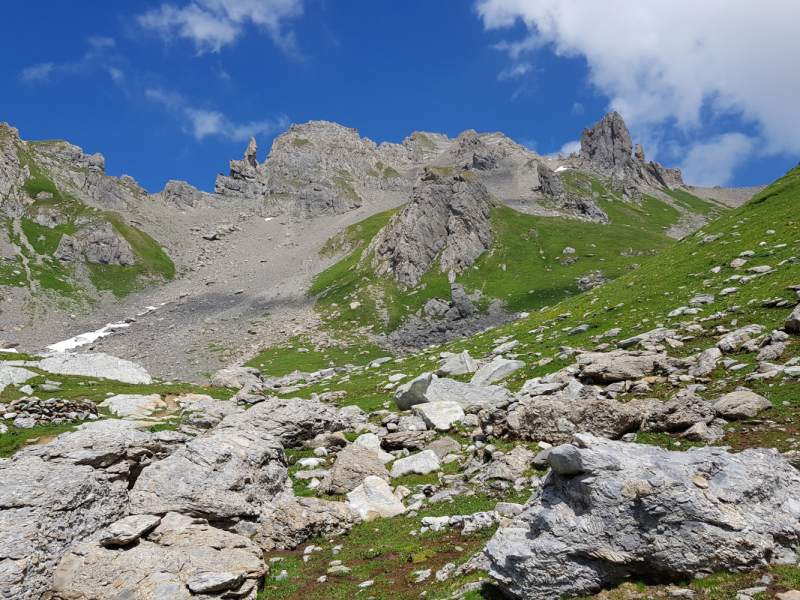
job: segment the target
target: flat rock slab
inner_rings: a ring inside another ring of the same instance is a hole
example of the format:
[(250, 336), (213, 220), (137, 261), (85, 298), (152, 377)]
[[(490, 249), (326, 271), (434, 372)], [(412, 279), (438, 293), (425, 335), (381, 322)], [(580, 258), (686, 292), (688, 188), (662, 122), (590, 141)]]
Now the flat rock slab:
[(440, 460), (450, 453), (456, 453), (461, 451), (461, 445), (455, 440), (449, 436), (445, 436), (428, 444), (424, 449), (427, 450), (432, 450)]
[(618, 381), (639, 379), (653, 373), (655, 362), (666, 357), (665, 353), (613, 351), (608, 353), (586, 353), (578, 356), (577, 360), (580, 370), (580, 378), (595, 383), (610, 383)]
[(392, 492), (388, 483), (379, 477), (369, 476), (364, 479), (363, 483), (347, 494), (346, 504), (353, 510), (357, 512), (363, 521), (371, 521), (377, 518), (389, 518), (405, 512), (406, 508), (400, 500)]
[(153, 412), (167, 408), (167, 404), (161, 398), (159, 394), (144, 395), (125, 394), (109, 397), (98, 405), (101, 407), (108, 407), (110, 412), (119, 417), (146, 417), (151, 416)]
[(24, 368), (6, 365), (0, 363), (0, 393), (8, 385), (13, 385), (17, 386), (23, 384), (30, 379), (38, 376), (38, 374)]
[(400, 450), (406, 448), (410, 450), (421, 450), (436, 436), (435, 432), (426, 430), (422, 431), (409, 430), (407, 431), (399, 431), (388, 434), (381, 439), (381, 446), (387, 450)]
[(152, 378), (144, 368), (136, 363), (101, 353), (89, 354), (77, 354), (64, 352), (51, 355), (38, 362), (37, 366), (41, 369), (50, 373), (110, 379), (126, 383), (148, 385), (152, 383)]
[(430, 450), (426, 450), (421, 452), (395, 461), (390, 474), (391, 478), (398, 478), (409, 474), (426, 475), (441, 469), (439, 459), (434, 451)]
[(441, 377), (449, 377), (477, 372), (477, 363), (469, 354), (466, 350), (464, 352), (453, 355), (447, 358), (437, 371), (437, 375)]
[(478, 386), (488, 386), (508, 376), (518, 370), (527, 366), (523, 361), (498, 358), (481, 367), (472, 378), (470, 383)]
[(124, 545), (131, 543), (160, 524), (161, 518), (151, 515), (133, 515), (122, 519), (112, 524), (101, 532), (98, 542), (103, 546)]
[(464, 419), (465, 415), (464, 411), (458, 403), (453, 401), (439, 401), (415, 405), (413, 409), (414, 413), (421, 418), (429, 428), (441, 431), (447, 431), (451, 429), (454, 424)]
[(80, 424), (75, 428), (79, 431), (104, 431), (108, 432), (128, 430), (133, 429), (154, 426), (154, 421), (136, 421), (110, 418), (101, 420), (87, 422)]
[(500, 479), (513, 482), (522, 477), (526, 470), (531, 467), (532, 462), (536, 454), (520, 445), (515, 447), (512, 451), (507, 453), (498, 459), (492, 461), (484, 476), (485, 479)]
[(751, 418), (755, 417), (759, 411), (774, 407), (772, 403), (765, 398), (753, 392), (745, 390), (739, 390), (724, 395), (714, 403), (714, 408), (720, 418), (735, 420)]

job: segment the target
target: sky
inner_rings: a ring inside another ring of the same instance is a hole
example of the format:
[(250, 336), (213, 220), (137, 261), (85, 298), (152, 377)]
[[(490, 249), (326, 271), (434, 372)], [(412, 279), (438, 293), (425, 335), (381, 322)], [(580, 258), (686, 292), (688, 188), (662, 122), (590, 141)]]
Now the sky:
[(643, 144), (648, 159), (682, 169), (687, 184), (746, 186), (768, 184), (800, 162), (800, 46), (795, 39), (800, 7), (798, 0), (647, 0), (450, 0), (390, 2), (373, 0), (187, 0), (132, 2), (85, 1), (69, 3), (41, 0), (34, 14), (27, 2), (6, 3), (0, 49), (0, 121), (10, 122), (26, 140), (64, 139), (104, 158), (110, 175), (129, 174), (153, 194), (173, 178), (212, 192), (217, 173), (227, 173), (229, 158), (240, 159), (251, 135), (259, 143), (259, 161), (266, 157), (273, 139), (292, 124), (321, 119), (340, 123), (377, 142), (400, 142), (414, 131), (432, 131), (454, 136), (465, 130), (498, 131), (542, 155), (577, 149), (581, 131), (615, 109), (624, 117), (635, 142)]

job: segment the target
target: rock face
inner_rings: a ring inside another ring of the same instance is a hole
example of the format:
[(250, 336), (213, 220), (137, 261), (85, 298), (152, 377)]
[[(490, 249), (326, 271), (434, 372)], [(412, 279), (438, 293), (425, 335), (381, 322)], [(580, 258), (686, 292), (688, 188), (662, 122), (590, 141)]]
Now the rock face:
[(153, 197), (160, 196), (165, 203), (182, 209), (187, 208), (194, 208), (210, 202), (213, 197), (212, 195), (201, 191), (186, 182), (174, 180), (168, 181), (163, 191)]
[(389, 274), (398, 281), (414, 286), (438, 258), (440, 272), (459, 271), (471, 268), (477, 258), (490, 246), (492, 238), (489, 223), (491, 197), (485, 186), (474, 174), (447, 169), (427, 167), (420, 173), (414, 186), (412, 199), (409, 205), (393, 216), (387, 225), (373, 239), (363, 256), (374, 254), (372, 265), (376, 276)]
[(327, 538), (342, 536), (361, 521), (360, 515), (342, 502), (331, 502), (314, 498), (294, 498), (280, 504), (263, 519), (254, 540), (266, 552), (274, 550), (293, 550), (301, 544), (314, 537), (323, 536)]
[(283, 447), (275, 437), (254, 429), (224, 429), (220, 427), (205, 435), (197, 437), (171, 456), (144, 469), (130, 492), (131, 513), (162, 515), (172, 511), (213, 520), (234, 519), (256, 520), (263, 510), (278, 502), (291, 498), (293, 494)]
[(101, 225), (88, 225), (82, 228), (72, 236), (64, 234), (55, 253), (54, 257), (63, 262), (69, 262), (82, 258), (91, 263), (125, 266), (131, 266), (135, 264), (136, 260), (131, 247), (127, 240), (108, 222)]
[(53, 578), (53, 599), (58, 600), (72, 600), (78, 598), (91, 598), (97, 600), (132, 598), (147, 600), (158, 600), (164, 598), (187, 599), (197, 594), (200, 598), (218, 597), (218, 591), (227, 597), (255, 600), (257, 592), (269, 570), (263, 560), (261, 549), (246, 537), (211, 527), (203, 520), (169, 512), (161, 521), (157, 528), (130, 547), (105, 547), (92, 543), (82, 544), (62, 560)]
[(0, 461), (0, 535), (0, 589), (5, 597), (23, 600), (38, 598), (50, 588), (51, 575), (56, 565), (53, 560), (62, 557), (72, 545), (95, 536), (101, 529), (124, 516), (127, 493), (125, 483), (113, 483), (107, 475), (88, 466), (73, 464), (58, 464), (25, 454), (20, 454), (9, 460)]
[(581, 434), (571, 444), (552, 449), (547, 459), (552, 470), (524, 512), (495, 534), (484, 551), (490, 562), (489, 573), (509, 597), (539, 600), (555, 600), (561, 597), (596, 593), (603, 586), (641, 577), (680, 582), (701, 574), (727, 570), (757, 570), (772, 564), (796, 564), (798, 546), (797, 529), (800, 516), (800, 474), (774, 450), (753, 449), (734, 454), (715, 448), (694, 448), (686, 452), (670, 452), (656, 447), (615, 442)]
[(541, 161), (537, 162), (537, 172), (542, 190), (542, 192), (550, 196), (555, 197), (560, 196), (564, 194), (564, 189), (560, 179), (557, 174)]
[(581, 135), (581, 145), (580, 156), (582, 160), (587, 161), (598, 167), (610, 170), (627, 165), (631, 158), (633, 147), (629, 132), (621, 116), (615, 111), (606, 115), (590, 129), (586, 127)]

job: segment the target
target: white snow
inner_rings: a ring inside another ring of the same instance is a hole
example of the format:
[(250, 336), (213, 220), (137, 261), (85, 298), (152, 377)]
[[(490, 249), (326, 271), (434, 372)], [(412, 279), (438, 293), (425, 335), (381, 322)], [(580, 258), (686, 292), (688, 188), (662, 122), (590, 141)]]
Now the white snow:
[(93, 332), (86, 333), (48, 346), (48, 349), (57, 352), (63, 352), (94, 341), (100, 338), (111, 334), (114, 330), (129, 327), (129, 324), (122, 322), (107, 325)]
[(568, 167), (564, 166), (561, 166), (556, 169), (555, 170), (556, 173), (568, 170)]
[(269, 217), (265, 218), (265, 221), (267, 222), (273, 219), (273, 217)]

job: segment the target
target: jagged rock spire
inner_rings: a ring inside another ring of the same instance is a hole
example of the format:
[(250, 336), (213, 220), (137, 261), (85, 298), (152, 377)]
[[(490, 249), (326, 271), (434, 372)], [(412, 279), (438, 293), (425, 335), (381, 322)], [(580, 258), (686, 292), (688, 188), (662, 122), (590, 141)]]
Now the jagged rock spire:
[(616, 112), (606, 114), (602, 120), (597, 123), (590, 129), (586, 127), (581, 136), (581, 146), (580, 157), (598, 167), (610, 169), (617, 167), (625, 167), (630, 160), (633, 148), (632, 141), (628, 130), (621, 116)]

